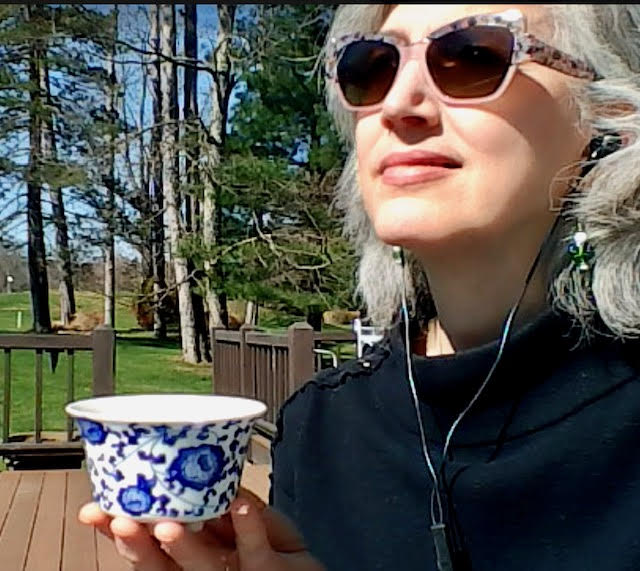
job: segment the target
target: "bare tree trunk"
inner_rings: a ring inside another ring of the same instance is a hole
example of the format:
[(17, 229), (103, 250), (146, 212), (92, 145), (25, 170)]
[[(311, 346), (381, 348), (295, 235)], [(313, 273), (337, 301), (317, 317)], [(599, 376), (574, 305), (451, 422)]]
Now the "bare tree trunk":
[[(220, 150), (215, 144), (223, 145), (226, 133), (226, 122), (228, 114), (228, 104), (232, 86), (231, 81), (230, 41), (233, 28), (236, 6), (227, 4), (217, 4), (218, 21), (217, 44), (214, 54), (215, 79), (212, 83), (211, 96), (211, 122), (209, 128), (209, 137), (215, 143), (207, 146), (207, 166), (210, 174), (205, 180), (202, 210), (202, 221), (203, 241), (205, 248), (210, 249), (217, 243), (217, 227), (218, 223), (217, 204), (217, 190), (214, 185), (212, 175), (220, 160)], [(226, 295), (218, 296), (209, 277), (204, 281), (206, 288), (206, 304), (209, 314), (209, 323), (211, 327), (227, 326), (226, 311)], [(210, 276), (219, 269), (212, 267), (210, 261), (205, 260), (205, 271)]]
[[(115, 329), (115, 251), (113, 230), (110, 227), (107, 231), (106, 243), (104, 249), (104, 324), (109, 326)], [(108, 226), (111, 226), (111, 222), (108, 220)]]
[[(178, 296), (182, 353), (184, 360), (191, 363), (199, 362), (196, 346), (194, 314), (191, 296), (187, 260), (179, 251), (181, 235), (177, 187), (178, 180), (175, 160), (178, 132), (177, 126), (178, 118), (178, 105), (174, 69), (175, 63), (163, 60), (160, 65), (160, 81), (162, 97), (162, 107), (164, 118), (162, 125), (162, 153), (164, 193), (168, 232)], [(161, 5), (161, 25), (162, 53), (171, 56), (175, 56), (175, 7), (170, 5)]]
[(153, 102), (152, 159), (152, 172), (150, 188), (150, 198), (152, 214), (151, 227), (153, 280), (154, 336), (160, 339), (165, 339), (167, 334), (166, 323), (166, 315), (164, 297), (166, 293), (166, 281), (164, 243), (164, 207), (162, 155), (161, 151), (162, 133), (162, 96), (160, 84), (160, 11), (158, 5), (152, 4), (150, 8), (151, 35), (156, 55), (154, 65), (150, 67), (150, 77), (152, 85)]
[[(184, 70), (184, 102), (183, 113), (184, 117), (185, 155), (185, 178), (189, 191), (183, 193), (183, 198), (185, 217), (185, 229), (187, 234), (197, 233), (199, 225), (197, 206), (199, 202), (194, 190), (200, 188), (200, 180), (197, 161), (200, 151), (197, 139), (197, 134), (199, 130), (197, 93), (198, 73), (196, 66), (186, 66)], [(206, 318), (203, 297), (196, 292), (197, 279), (204, 278), (202, 270), (197, 271), (193, 262), (190, 258), (188, 264), (189, 275), (193, 276), (190, 281), (195, 323), (197, 348), (201, 359), (211, 361), (209, 335)], [(198, 57), (197, 26), (197, 8), (195, 4), (185, 4), (184, 39), (185, 58), (196, 61)]]
[[(41, 69), (43, 57), (43, 47), (40, 41), (32, 40), (29, 52), (30, 105), (29, 112), (29, 128), (30, 150), (27, 180), (28, 261), (33, 322), (33, 329), (37, 332), (51, 332), (51, 322), (48, 298), (48, 279), (41, 202), (41, 193), (42, 183), (41, 178), (43, 129), (42, 125)], [(31, 17), (33, 6), (25, 5), (23, 9), (24, 18), (28, 21)]]
[[(60, 303), (60, 319), (64, 326), (68, 325), (76, 312), (76, 307), (73, 280), (72, 258), (68, 235), (68, 226), (65, 211), (62, 189), (58, 186), (49, 185), (49, 193), (52, 210), (53, 220), (56, 230), (56, 242), (59, 267), (61, 278), (59, 285)], [(45, 93), (48, 107), (45, 114), (46, 120), (46, 133), (43, 139), (43, 158), (54, 163), (58, 160), (55, 130), (55, 122), (52, 107), (51, 88), (48, 65), (46, 57), (40, 70), (41, 84), (41, 90)]]
[[(193, 168), (194, 160), (198, 158), (199, 150), (195, 135), (199, 126), (194, 119), (198, 118), (197, 88), (198, 80), (198, 72), (196, 67), (187, 65), (184, 70), (184, 105), (183, 110), (185, 126), (184, 130), (187, 143), (186, 147), (185, 170), (188, 181), (188, 186), (193, 189), (198, 187), (198, 171)], [(184, 43), (185, 57), (195, 61), (198, 57), (197, 26), (197, 6), (193, 4), (185, 4), (184, 29)], [(187, 232), (197, 231), (196, 207), (197, 197), (191, 192), (184, 195), (185, 220), (185, 228)]]
[(139, 112), (139, 166), (140, 194), (138, 203), (141, 216), (145, 222), (143, 228), (143, 240), (140, 247), (143, 264), (143, 269), (144, 283), (148, 280), (153, 281), (154, 272), (153, 253), (153, 233), (152, 210), (150, 198), (150, 184), (149, 163), (145, 151), (144, 129), (146, 112), (148, 71), (143, 59), (141, 59), (142, 89)]
[(117, 91), (118, 87), (115, 63), (118, 19), (118, 9), (117, 4), (114, 8), (114, 20), (113, 41), (109, 74), (109, 83), (106, 95), (106, 107), (109, 118), (111, 129), (108, 139), (108, 154), (107, 173), (105, 177), (105, 185), (107, 192), (106, 225), (106, 236), (104, 250), (104, 323), (115, 329), (115, 218), (116, 214), (115, 203), (115, 154), (117, 114)]

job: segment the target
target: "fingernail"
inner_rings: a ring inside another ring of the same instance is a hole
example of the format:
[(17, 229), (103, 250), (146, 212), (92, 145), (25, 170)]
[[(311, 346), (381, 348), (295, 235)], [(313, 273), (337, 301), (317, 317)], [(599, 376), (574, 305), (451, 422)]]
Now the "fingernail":
[(185, 527), (191, 531), (191, 532), (196, 533), (202, 530), (204, 526), (204, 522), (202, 521), (198, 521), (196, 522), (187, 523)]
[(237, 508), (236, 513), (243, 516), (248, 514), (249, 510), (249, 506), (248, 504), (244, 504)]
[(175, 540), (174, 534), (171, 529), (167, 530), (167, 526), (162, 522), (157, 522), (153, 524), (151, 529), (152, 535), (156, 537), (160, 541), (165, 543), (169, 543)]

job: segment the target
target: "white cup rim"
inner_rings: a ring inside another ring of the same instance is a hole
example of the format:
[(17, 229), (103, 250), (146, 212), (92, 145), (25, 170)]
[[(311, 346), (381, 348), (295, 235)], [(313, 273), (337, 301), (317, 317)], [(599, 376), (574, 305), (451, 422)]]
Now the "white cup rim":
[[(266, 404), (259, 400), (235, 396), (175, 393), (146, 393), (95, 397), (75, 401), (65, 405), (65, 412), (69, 417), (104, 423), (165, 425), (201, 425), (236, 420), (249, 420), (263, 416), (267, 410)], [(219, 408), (235, 410), (226, 414)]]

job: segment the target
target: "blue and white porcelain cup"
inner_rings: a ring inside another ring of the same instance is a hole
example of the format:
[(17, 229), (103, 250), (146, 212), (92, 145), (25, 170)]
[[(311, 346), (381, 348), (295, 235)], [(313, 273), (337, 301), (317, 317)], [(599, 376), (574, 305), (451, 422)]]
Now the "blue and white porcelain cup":
[(84, 445), (86, 461), (94, 498), (104, 512), (114, 516), (125, 516), (144, 522), (163, 520), (198, 522), (219, 517), (228, 511), (230, 504), (236, 496), (254, 422), (266, 412), (266, 405), (260, 401), (238, 397), (210, 395), (174, 394), (137, 394), (94, 398), (76, 401), (65, 406), (66, 413), (74, 419)]

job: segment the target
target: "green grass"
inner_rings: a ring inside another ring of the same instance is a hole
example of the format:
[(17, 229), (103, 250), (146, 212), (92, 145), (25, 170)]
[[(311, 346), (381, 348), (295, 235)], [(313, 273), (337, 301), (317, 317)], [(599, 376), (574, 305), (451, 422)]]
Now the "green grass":
[[(31, 326), (31, 318), (28, 293), (13, 293), (11, 294), (0, 294), (0, 331), (7, 332), (27, 331)], [(20, 328), (17, 327), (18, 321), (18, 312), (22, 313), (22, 324)]]
[[(8, 294), (0, 294), (0, 332), (6, 333), (25, 332), (31, 329), (32, 325), (30, 298), (28, 291)], [(116, 306), (116, 326), (119, 331), (134, 329), (138, 327), (135, 316), (130, 310), (132, 295), (128, 294), (119, 295)], [(100, 294), (92, 292), (76, 292), (78, 311), (86, 313), (94, 313), (102, 315), (104, 305), (103, 298)], [(52, 321), (59, 320), (60, 307), (58, 293), (52, 290), (49, 294), (49, 302)], [(18, 312), (22, 312), (22, 321), (21, 328), (17, 328)]]
[[(211, 389), (211, 365), (206, 363), (191, 365), (182, 362), (180, 346), (175, 335), (167, 341), (161, 342), (154, 339), (151, 333), (139, 330), (126, 298), (122, 298), (116, 309), (117, 344), (116, 349), (116, 393), (121, 394), (161, 392), (209, 393)], [(35, 356), (33, 351), (11, 351), (11, 433), (28, 432), (33, 430)], [(67, 424), (63, 408), (66, 401), (67, 357), (61, 353), (55, 372), (50, 371), (50, 357), (45, 353), (44, 360), (43, 391), (43, 426), (45, 430), (63, 430)], [(21, 332), (27, 332), (31, 327), (30, 301), (27, 293), (0, 294), (0, 333), (16, 333), (16, 315), (18, 311), (23, 311)], [(75, 358), (75, 399), (84, 398), (91, 396), (91, 353), (78, 351)], [(102, 299), (99, 294), (79, 292), (77, 296), (78, 311), (102, 313)], [(50, 300), (51, 312), (55, 319), (59, 310), (56, 291), (51, 293)]]

